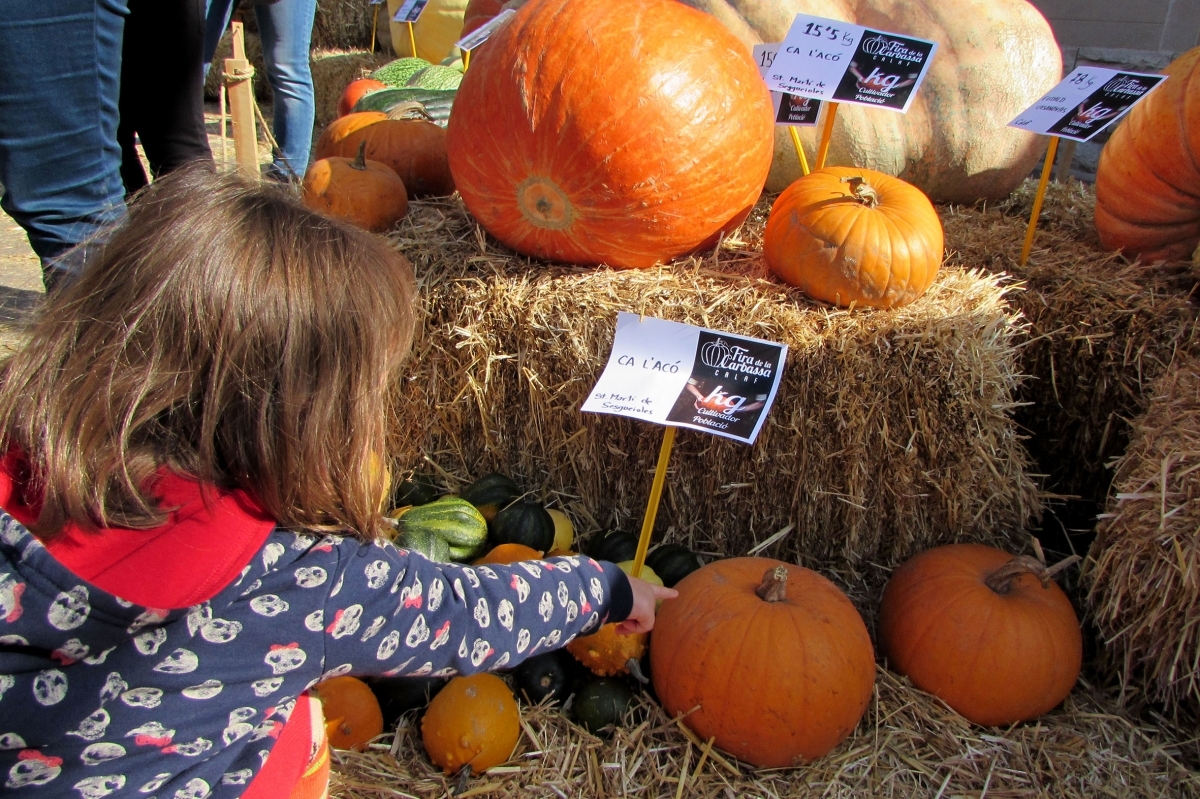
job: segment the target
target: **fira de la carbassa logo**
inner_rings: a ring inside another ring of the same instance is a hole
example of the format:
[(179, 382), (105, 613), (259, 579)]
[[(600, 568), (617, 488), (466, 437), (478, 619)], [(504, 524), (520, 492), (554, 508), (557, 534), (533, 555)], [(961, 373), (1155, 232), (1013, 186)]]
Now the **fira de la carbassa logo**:
[(748, 348), (730, 343), (719, 337), (703, 345), (700, 352), (701, 363), (710, 368), (734, 372), (744, 375), (769, 378), (773, 375), (774, 363), (754, 357)]

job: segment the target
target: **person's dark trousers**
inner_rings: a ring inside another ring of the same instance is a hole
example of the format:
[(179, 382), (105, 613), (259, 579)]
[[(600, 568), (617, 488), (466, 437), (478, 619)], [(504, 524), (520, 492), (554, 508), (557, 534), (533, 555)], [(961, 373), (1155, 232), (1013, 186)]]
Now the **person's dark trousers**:
[(102, 239), (105, 229), (124, 216), (124, 188), (120, 173), (120, 149), (116, 140), (122, 37), (127, 8), (125, 0), (0, 0), (0, 182), (5, 190), (0, 206), (26, 230), (31, 246), (40, 259), (47, 288), (80, 269), (88, 248), (77, 245)]
[(148, 179), (135, 147), (135, 133), (142, 146), (154, 178), (197, 160), (213, 162), (204, 122), (203, 91), (203, 59), (205, 0), (128, 0), (130, 16), (126, 22), (121, 75), (120, 122), (117, 135), (122, 151), (121, 172), (128, 196), (148, 184)]

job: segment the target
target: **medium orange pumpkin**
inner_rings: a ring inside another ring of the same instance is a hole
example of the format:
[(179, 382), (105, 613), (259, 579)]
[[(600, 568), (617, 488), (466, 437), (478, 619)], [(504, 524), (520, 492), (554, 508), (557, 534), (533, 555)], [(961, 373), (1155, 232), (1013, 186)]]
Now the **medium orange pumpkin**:
[(1096, 174), (1095, 224), (1103, 246), (1141, 256), (1144, 260), (1189, 259), (1200, 243), (1200, 46), (1181, 55), (1163, 71), (1169, 77), (1144, 100), (1132, 108), (1102, 150)]
[(854, 729), (867, 707), (873, 691), (875, 672), (874, 652), (863, 620), (845, 595), (827, 579), (803, 567), (763, 558), (737, 558), (715, 561), (687, 575), (676, 586), (680, 597), (664, 602), (657, 614), (650, 653), (654, 688), (669, 715), (688, 714), (683, 721), (701, 740), (716, 736), (715, 746), (759, 767), (789, 767), (809, 762), (826, 754)]
[(347, 149), (340, 144), (347, 136), (365, 127), (388, 118), (386, 113), (376, 111), (354, 112), (334, 119), (324, 128), (313, 149), (313, 158), (318, 159), (334, 156), (352, 157), (358, 147)]
[(354, 159), (331, 157), (314, 161), (305, 173), (302, 185), (302, 198), (305, 205), (309, 208), (352, 223), (371, 232), (382, 232), (389, 229), (406, 214), (408, 207), (406, 187), (393, 170), (384, 164), (364, 158), (365, 142), (362, 142)]
[(665, 262), (713, 242), (720, 232), (740, 223), (761, 192), (771, 160), (773, 122), (769, 94), (746, 48), (714, 19), (672, 0), (531, 0), (494, 34), (471, 63), (459, 88), (448, 125), (450, 168), (467, 208), (486, 230), (511, 248), (528, 255), (563, 262), (639, 268)]
[(320, 699), (330, 746), (337, 749), (364, 749), (369, 741), (383, 732), (383, 715), (378, 701), (370, 686), (358, 678), (343, 675), (327, 679), (313, 686), (312, 691)]
[[(392, 119), (379, 112), (357, 112), (331, 122), (318, 143), (317, 157), (343, 156), (353, 157), (361, 141), (366, 143), (365, 157), (388, 165), (403, 181), (411, 197), (442, 196), (454, 193), (454, 183), (447, 161), (446, 130), (424, 119)], [(350, 120), (362, 114), (379, 114), (376, 118), (346, 125), (345, 129), (335, 129), (341, 122)]]
[(927, 550), (908, 560), (891, 575), (881, 602), (878, 626), (880, 645), (892, 668), (909, 677), (916, 687), (937, 696), (968, 720), (983, 725), (1006, 725), (1033, 718), (1054, 708), (1069, 694), (1079, 676), (1082, 654), (1082, 637), (1075, 611), (1063, 591), (1049, 579), (1046, 568), (1036, 560), (978, 544), (954, 544)]
[(448, 774), (455, 774), (468, 764), (474, 774), (506, 761), (513, 752), (520, 734), (520, 719), (516, 700), (504, 680), (492, 673), (481, 673), (470, 676), (454, 678), (431, 700), (422, 721), (422, 736), (427, 755)]
[(796, 181), (777, 198), (771, 210), (764, 233), (764, 253), (767, 264), (777, 276), (815, 298), (844, 307), (853, 305), (889, 308), (909, 303), (924, 293), (934, 279), (943, 257), (943, 229), (930, 200), (917, 188), (901, 180), (870, 170), (828, 166)]
[(371, 92), (387, 88), (387, 84), (371, 78), (362, 78), (351, 81), (346, 87), (339, 98), (337, 106), (337, 116), (342, 117), (350, 114), (360, 98)]

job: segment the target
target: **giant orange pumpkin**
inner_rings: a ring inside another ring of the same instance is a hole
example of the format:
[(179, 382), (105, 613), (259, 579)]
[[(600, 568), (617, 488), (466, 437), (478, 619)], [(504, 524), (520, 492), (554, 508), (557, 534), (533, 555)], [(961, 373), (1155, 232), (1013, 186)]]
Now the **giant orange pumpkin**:
[(778, 197), (771, 210), (764, 233), (764, 253), (767, 264), (780, 278), (815, 298), (841, 306), (855, 305), (888, 308), (906, 304), (920, 296), (932, 283), (943, 257), (943, 229), (934, 207), (921, 191), (901, 180), (870, 170), (828, 166), (796, 181)]
[(809, 569), (764, 558), (737, 558), (716, 561), (688, 575), (676, 585), (680, 597), (664, 602), (657, 614), (650, 650), (653, 685), (668, 715), (687, 714), (683, 722), (703, 740), (715, 735), (715, 746), (759, 767), (791, 767), (824, 756), (853, 730), (868, 706), (873, 690), (876, 664), (870, 639), (858, 611), (831, 582)]
[(880, 645), (892, 668), (909, 677), (918, 688), (937, 696), (967, 719), (981, 725), (1006, 725), (1033, 718), (1054, 708), (1071, 692), (1080, 671), (1083, 641), (1075, 611), (1063, 591), (1047, 577), (1045, 566), (1028, 556), (1014, 557), (1000, 550), (977, 544), (954, 544), (927, 550), (905, 562), (890, 578), (881, 602), (878, 626)]
[(467, 209), (494, 237), (523, 254), (563, 262), (645, 268), (712, 244), (721, 230), (738, 225), (760, 195), (770, 164), (773, 120), (768, 92), (746, 48), (714, 19), (672, 0), (532, 0), (492, 36), (471, 63), (460, 86), (448, 124), (449, 166)]
[(1182, 55), (1165, 69), (1168, 78), (1143, 101), (1133, 107), (1106, 143), (1097, 168), (1095, 222), (1102, 244), (1109, 249), (1120, 249), (1148, 260), (1189, 258), (1200, 243), (1200, 46)]
[[(1007, 196), (1030, 172), (1045, 150), (1044, 138), (1006, 126), (1009, 121), (1058, 82), (1062, 67), (1060, 50), (1051, 28), (1037, 8), (1025, 0), (855, 0), (681, 0), (686, 4), (711, 14), (737, 36), (748, 53), (757, 42), (782, 42), (796, 14), (809, 14), (937, 41), (940, 46), (908, 113), (902, 114), (843, 104), (838, 112), (826, 165), (849, 165), (873, 169), (912, 182), (937, 202), (965, 202)], [(788, 130), (781, 126), (774, 133), (774, 159), (766, 188), (780, 192), (802, 174)], [(476, 27), (500, 9), (502, 0), (471, 0), (465, 14), (469, 25)], [(817, 146), (820, 127), (798, 128), (811, 160)], [(511, 0), (503, 5), (519, 5), (522, 0)]]

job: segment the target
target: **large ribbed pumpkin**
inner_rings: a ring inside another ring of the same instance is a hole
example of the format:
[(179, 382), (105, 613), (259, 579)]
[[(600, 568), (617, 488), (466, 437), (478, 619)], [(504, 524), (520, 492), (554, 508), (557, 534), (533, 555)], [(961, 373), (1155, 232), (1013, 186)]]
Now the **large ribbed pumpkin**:
[(892, 668), (909, 677), (915, 686), (937, 696), (967, 719), (981, 725), (1007, 725), (1039, 716), (1061, 703), (1074, 686), (1081, 667), (1082, 637), (1075, 611), (1063, 591), (1047, 576), (1045, 567), (1036, 560), (978, 544), (954, 544), (927, 550), (906, 561), (890, 578), (881, 601), (878, 629), (880, 645)]
[[(681, 0), (716, 16), (750, 48), (757, 42), (782, 42), (795, 15), (802, 13), (857, 23), (872, 29), (914, 35), (940, 43), (928, 73), (907, 115), (851, 105), (840, 106), (826, 164), (867, 167), (914, 183), (937, 202), (964, 202), (1005, 196), (1028, 175), (1045, 149), (1043, 138), (1006, 126), (1009, 121), (1058, 82), (1061, 75), (1061, 51), (1044, 16), (1027, 0), (859, 0), (851, 4), (842, 0)], [(780, 192), (802, 173), (787, 129), (779, 127), (775, 141), (775, 158), (767, 188)], [(810, 157), (815, 152), (821, 128), (799, 128)]]
[(714, 736), (716, 747), (759, 767), (788, 767), (809, 762), (829, 752), (853, 730), (868, 706), (874, 687), (875, 663), (871, 642), (862, 619), (845, 595), (823, 576), (802, 567), (764, 558), (738, 558), (715, 561), (688, 575), (675, 586), (680, 596), (661, 605), (652, 636), (650, 655), (654, 688), (669, 716), (687, 714), (683, 722), (702, 740)]
[(1200, 46), (1179, 57), (1166, 68), (1167, 80), (1131, 110), (1106, 143), (1097, 168), (1095, 222), (1102, 244), (1109, 249), (1120, 249), (1148, 260), (1189, 258), (1200, 243)]
[(760, 194), (770, 165), (773, 123), (769, 95), (747, 50), (711, 17), (672, 0), (534, 0), (523, 6), (473, 57), (457, 95), (448, 126), (449, 167), (466, 206), (485, 229), (506, 245), (526, 255), (562, 262), (645, 268), (712, 244), (720, 231), (739, 225)]
[(907, 304), (921, 295), (933, 281), (943, 257), (943, 229), (934, 207), (921, 191), (902, 180), (869, 170), (827, 166), (795, 181), (774, 202), (764, 233), (764, 256), (770, 269), (786, 282), (800, 288), (811, 297), (842, 306), (853, 305), (889, 308)]

